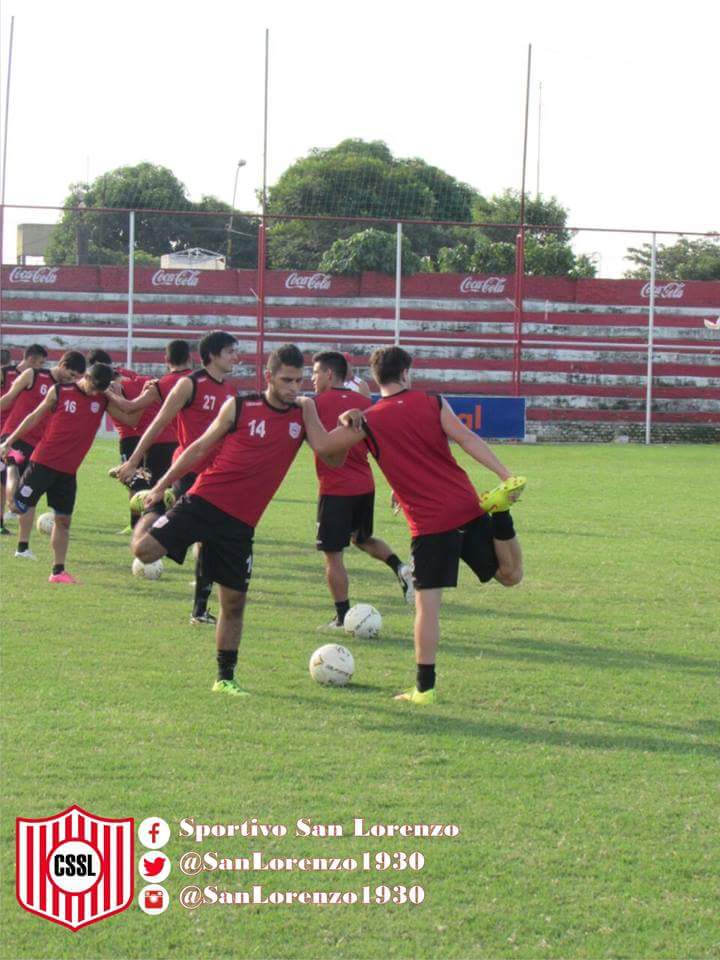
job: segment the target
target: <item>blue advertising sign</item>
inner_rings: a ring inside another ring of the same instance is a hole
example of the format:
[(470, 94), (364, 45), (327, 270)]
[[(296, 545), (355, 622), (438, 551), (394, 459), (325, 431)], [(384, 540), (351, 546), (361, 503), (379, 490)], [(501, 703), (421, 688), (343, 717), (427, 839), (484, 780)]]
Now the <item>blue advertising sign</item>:
[(482, 438), (503, 439), (525, 439), (525, 406), (526, 402), (524, 397), (486, 397), (466, 395), (443, 395), (459, 419)]

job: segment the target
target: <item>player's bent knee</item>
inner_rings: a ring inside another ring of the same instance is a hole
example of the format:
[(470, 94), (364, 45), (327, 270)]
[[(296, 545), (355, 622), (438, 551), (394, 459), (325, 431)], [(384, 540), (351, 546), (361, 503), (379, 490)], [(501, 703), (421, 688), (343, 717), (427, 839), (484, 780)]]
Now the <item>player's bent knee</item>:
[(232, 619), (240, 619), (243, 615), (247, 594), (234, 591), (229, 594), (228, 591), (223, 591), (220, 600), (223, 615)]
[(64, 515), (55, 513), (54, 518), (54, 525), (57, 525), (58, 527), (69, 528), (71, 524), (72, 519), (72, 515)]
[(497, 581), (503, 586), (510, 587), (517, 585), (523, 580), (523, 572), (522, 567), (519, 566), (514, 568), (506, 569), (501, 568), (497, 570), (496, 577)]

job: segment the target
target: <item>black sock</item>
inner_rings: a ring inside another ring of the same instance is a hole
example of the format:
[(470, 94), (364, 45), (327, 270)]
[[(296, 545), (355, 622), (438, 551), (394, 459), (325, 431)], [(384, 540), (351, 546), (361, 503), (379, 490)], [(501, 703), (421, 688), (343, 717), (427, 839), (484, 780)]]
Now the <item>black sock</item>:
[(234, 677), (234, 670), (236, 666), (238, 658), (238, 650), (227, 650), (221, 649), (217, 651), (218, 675), (218, 680), (232, 680)]
[(196, 564), (196, 578), (195, 591), (192, 616), (197, 617), (204, 615), (207, 611), (207, 607), (212, 588), (213, 581), (206, 576), (203, 570), (203, 549), (200, 547)]
[(402, 565), (402, 561), (395, 554), (391, 554), (384, 562), (392, 569), (397, 577), (399, 569)]
[(29, 542), (21, 541), (19, 541), (17, 547), (17, 551), (19, 552), (23, 552), (29, 549)]
[(65, 569), (64, 564), (55, 564), (52, 568), (52, 574), (55, 575), (62, 573)]
[(344, 621), (345, 616), (350, 608), (349, 599), (344, 601), (340, 601), (335, 603), (336, 613), (337, 619), (339, 624), (342, 625)]
[(435, 664), (417, 664), (417, 672), (416, 687), (419, 692), (424, 692), (435, 687), (436, 675)]
[(494, 539), (501, 540), (510, 540), (515, 536), (515, 532), (512, 517), (509, 511), (504, 511), (491, 515), (492, 533)]

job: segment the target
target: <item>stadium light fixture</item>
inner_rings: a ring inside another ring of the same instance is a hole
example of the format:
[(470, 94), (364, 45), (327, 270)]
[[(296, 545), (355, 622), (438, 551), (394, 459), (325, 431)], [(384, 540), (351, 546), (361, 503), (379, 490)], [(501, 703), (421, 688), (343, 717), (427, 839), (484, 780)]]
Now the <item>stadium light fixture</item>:
[(227, 229), (226, 268), (229, 268), (232, 249), (232, 228), (235, 205), (238, 180), (238, 176), (240, 169), (246, 165), (247, 161), (241, 158), (237, 163), (235, 174), (230, 217)]

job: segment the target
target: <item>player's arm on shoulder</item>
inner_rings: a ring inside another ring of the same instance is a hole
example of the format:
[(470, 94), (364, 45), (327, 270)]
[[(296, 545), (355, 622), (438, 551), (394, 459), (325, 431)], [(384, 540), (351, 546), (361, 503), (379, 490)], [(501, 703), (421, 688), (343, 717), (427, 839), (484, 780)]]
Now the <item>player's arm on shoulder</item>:
[(116, 421), (131, 427), (136, 425), (141, 418), (142, 414), (140, 410), (133, 412), (126, 412), (126, 409), (118, 401), (124, 399), (108, 388), (105, 394), (108, 401), (107, 411)]
[(143, 457), (155, 439), (192, 397), (193, 385), (189, 378), (183, 376), (175, 385), (164, 402), (160, 410), (144, 432), (134, 452), (128, 460), (119, 467), (116, 475), (118, 480), (124, 483), (128, 482), (141, 462)]
[(468, 455), (493, 472), (503, 481), (512, 476), (512, 472), (507, 469), (490, 448), (481, 438), (460, 421), (446, 400), (442, 397), (440, 418), (442, 428), (448, 438), (455, 441)]
[(52, 388), (31, 413), (29, 413), (0, 447), (0, 457), (4, 458), (5, 454), (12, 446), (15, 441), (20, 438), (51, 412), (55, 405), (56, 401), (56, 391)]
[(305, 429), (308, 442), (312, 449), (328, 466), (339, 467), (344, 463), (347, 452), (351, 447), (365, 439), (365, 433), (351, 426), (341, 425), (329, 432), (325, 430), (318, 415), (314, 400), (308, 397), (297, 398), (302, 408)]
[(28, 388), (31, 384), (33, 371), (29, 368), (18, 376), (10, 388), (0, 399), (0, 410), (4, 410), (15, 400), (22, 390)]

